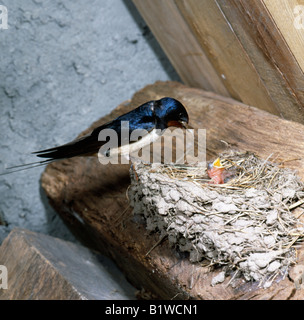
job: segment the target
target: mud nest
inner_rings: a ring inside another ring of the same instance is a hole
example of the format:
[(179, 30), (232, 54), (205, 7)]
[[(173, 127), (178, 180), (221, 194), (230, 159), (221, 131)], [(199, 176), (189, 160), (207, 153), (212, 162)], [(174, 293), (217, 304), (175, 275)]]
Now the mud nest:
[(211, 285), (223, 282), (230, 275), (229, 284), (235, 286), (244, 281), (257, 281), (260, 286), (267, 287), (275, 280), (280, 280), (286, 276), (289, 266), (296, 262), (296, 250), (303, 237), (303, 224), (299, 219), (304, 210), (300, 208), (304, 201), (304, 185), (294, 171), (282, 168), (276, 164), (250, 153), (233, 152), (221, 155), (221, 163), (230, 177), (228, 182), (221, 184), (210, 184), (205, 167), (191, 166), (134, 163), (131, 167), (131, 185), (128, 192), (129, 199), (135, 216), (141, 216), (145, 221), (147, 229), (152, 232), (159, 232), (160, 238), (168, 237), (169, 243), (179, 251), (189, 253), (189, 258), (192, 263), (206, 263), (210, 266), (220, 266), (222, 271), (213, 278)]

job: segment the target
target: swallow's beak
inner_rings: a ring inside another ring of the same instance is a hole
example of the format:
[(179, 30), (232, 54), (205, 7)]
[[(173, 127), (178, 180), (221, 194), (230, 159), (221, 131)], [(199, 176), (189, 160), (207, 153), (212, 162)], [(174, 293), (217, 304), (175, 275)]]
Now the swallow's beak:
[(176, 120), (172, 120), (168, 121), (167, 126), (170, 127), (172, 126), (175, 127), (187, 129), (188, 128), (188, 124), (189, 120), (188, 115), (183, 115), (185, 116), (181, 116), (180, 119)]
[(184, 115), (179, 121), (180, 124), (182, 128), (186, 129), (190, 127), (188, 125), (189, 121), (188, 115)]
[(188, 127), (188, 121), (179, 121), (179, 122), (181, 126), (181, 128), (187, 129)]

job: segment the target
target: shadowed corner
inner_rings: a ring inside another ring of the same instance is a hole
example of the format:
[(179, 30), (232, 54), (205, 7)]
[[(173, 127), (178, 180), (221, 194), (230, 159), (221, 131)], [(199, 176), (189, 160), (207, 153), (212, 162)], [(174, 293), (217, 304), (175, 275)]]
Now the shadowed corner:
[(57, 237), (67, 241), (70, 241), (76, 243), (80, 243), (76, 237), (73, 234), (63, 221), (57, 213), (51, 206), (47, 197), (41, 185), (41, 180), (39, 183), (39, 190), (41, 201), (45, 210), (45, 214), (47, 219), (47, 224), (46, 224), (49, 229), (48, 234), (54, 237)]
[[(47, 220), (46, 224), (48, 228), (47, 233), (51, 236), (59, 238), (63, 240), (72, 242), (86, 247), (92, 250), (100, 251), (97, 245), (93, 241), (90, 236), (91, 232), (90, 228), (85, 224), (83, 222), (79, 216), (74, 212), (70, 214), (62, 214), (62, 213), (55, 203), (52, 203), (52, 199), (49, 199), (45, 190), (43, 189), (42, 184), (43, 175), (42, 175), (39, 182), (39, 190), (41, 201), (44, 207)], [(70, 208), (65, 210), (70, 211)], [(65, 204), (68, 206), (68, 203)]]
[[(145, 38), (148, 44), (155, 54), (160, 63), (170, 79), (174, 81), (182, 82), (179, 76), (173, 67), (171, 63), (157, 41), (149, 28), (144, 20), (141, 16), (133, 2), (128, 0), (123, 0), (123, 2), (126, 7), (134, 20), (142, 32), (143, 37)], [(134, 44), (138, 43), (136, 41)]]

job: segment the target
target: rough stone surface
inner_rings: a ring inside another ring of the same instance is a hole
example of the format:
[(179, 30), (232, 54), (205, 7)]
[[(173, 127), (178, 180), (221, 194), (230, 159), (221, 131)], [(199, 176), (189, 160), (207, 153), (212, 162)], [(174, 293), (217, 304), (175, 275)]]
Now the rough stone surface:
[[(0, 150), (0, 173), (10, 166), (35, 161), (36, 157), (29, 155), (33, 151), (64, 143), (76, 137), (81, 130), (110, 111), (123, 101), (131, 98), (134, 92), (143, 86), (159, 80), (179, 79), (146, 25), (137, 12), (131, 1), (114, 0), (92, 1), (31, 0), (27, 1), (19, 0), (12, 1), (4, 0), (0, 2), (8, 8), (8, 30), (0, 30), (1, 49), (0, 54)], [(40, 189), (39, 181), (43, 168), (34, 169), (0, 177), (0, 215), (3, 214), (6, 226), (0, 233), (0, 241), (14, 225), (54, 235), (67, 239), (72, 238), (55, 213), (48, 205)]]
[(46, 300), (75, 300), (101, 300), (108, 300), (135, 299), (135, 289), (127, 282), (113, 262), (97, 253), (89, 250), (82, 246), (50, 236), (21, 229), (15, 227), (0, 247), (0, 260), (7, 268), (7, 289), (0, 289), (0, 300)]

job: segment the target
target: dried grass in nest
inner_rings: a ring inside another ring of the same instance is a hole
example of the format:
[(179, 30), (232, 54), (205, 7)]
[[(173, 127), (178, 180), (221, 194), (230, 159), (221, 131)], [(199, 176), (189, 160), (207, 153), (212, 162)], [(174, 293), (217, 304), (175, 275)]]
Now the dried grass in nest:
[(209, 265), (224, 266), (223, 271), (212, 280), (212, 285), (222, 282), (228, 274), (234, 273), (228, 284), (237, 285), (242, 278), (248, 281), (256, 280), (266, 288), (276, 279), (284, 277), (288, 271), (288, 267), (296, 261), (296, 250), (297, 246), (303, 238), (303, 225), (291, 211), (302, 204), (304, 196), (304, 186), (294, 171), (281, 168), (267, 159), (263, 160), (251, 153), (232, 152), (221, 155), (221, 162), (226, 171), (233, 174), (227, 183), (218, 185), (208, 183), (210, 179), (206, 175), (206, 168), (184, 165), (135, 165), (137, 179), (133, 179), (129, 194), (135, 214), (143, 214), (146, 220), (148, 229), (160, 232), (162, 236), (168, 235), (170, 243), (180, 251), (189, 252), (191, 262), (199, 262), (207, 258)]
[[(235, 172), (234, 177), (224, 184), (210, 185), (207, 187), (214, 187), (228, 189), (259, 188), (279, 188), (278, 184), (282, 182), (275, 178), (279, 173), (285, 171), (281, 168), (279, 168), (277, 164), (273, 163), (268, 160), (271, 156), (267, 160), (262, 160), (252, 153), (246, 152), (232, 152), (228, 153), (225, 153), (220, 156), (221, 163), (227, 171), (231, 170)], [(198, 184), (204, 188), (207, 182), (211, 180), (206, 176), (206, 167), (202, 167), (187, 165), (166, 164), (158, 166), (158, 171), (167, 175), (174, 179), (187, 180)]]

